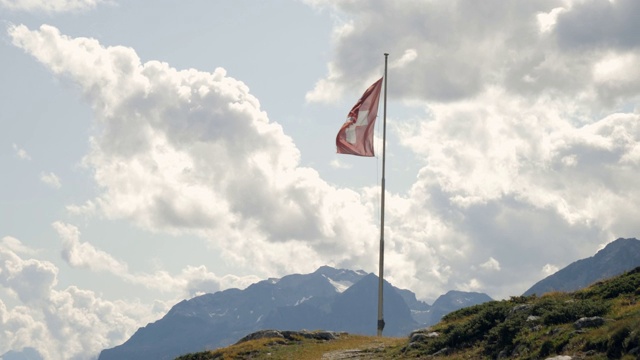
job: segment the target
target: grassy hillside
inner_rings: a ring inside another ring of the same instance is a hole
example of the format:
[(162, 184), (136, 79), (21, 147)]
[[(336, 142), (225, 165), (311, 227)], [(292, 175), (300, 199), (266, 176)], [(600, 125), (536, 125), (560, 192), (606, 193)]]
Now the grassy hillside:
[(559, 355), (568, 355), (575, 359), (637, 359), (640, 354), (640, 267), (632, 271), (611, 279), (599, 282), (586, 289), (571, 293), (550, 293), (542, 296), (514, 297), (508, 300), (494, 301), (456, 311), (444, 317), (441, 322), (429, 328), (415, 333), (408, 338), (380, 338), (342, 334), (334, 340), (327, 341), (304, 338), (279, 339), (271, 338), (248, 341), (215, 351), (184, 355), (178, 359), (381, 359), (426, 358), (436, 353), (438, 359), (542, 359)]

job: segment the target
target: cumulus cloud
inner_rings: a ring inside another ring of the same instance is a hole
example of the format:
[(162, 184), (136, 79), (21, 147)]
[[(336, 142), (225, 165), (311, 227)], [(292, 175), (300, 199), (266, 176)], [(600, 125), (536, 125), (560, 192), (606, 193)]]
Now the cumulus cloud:
[[(8, 238), (12, 246), (0, 248), (0, 285), (12, 290), (22, 302), (28, 304), (36, 302), (51, 292), (52, 288), (57, 282), (57, 277), (58, 269), (51, 262), (32, 259), (23, 260), (17, 253), (11, 249), (22, 248), (22, 244), (15, 241), (15, 238)], [(7, 242), (7, 238), (3, 238), (3, 243)]]
[(127, 265), (114, 258), (109, 254), (96, 248), (88, 243), (80, 241), (80, 232), (76, 226), (55, 221), (52, 225), (57, 232), (63, 243), (62, 258), (73, 267), (79, 267), (88, 268), (95, 271), (108, 271), (117, 274), (125, 274), (129, 271)]
[[(120, 46), (104, 47), (94, 39), (66, 37), (55, 28), (46, 25), (34, 31), (20, 25), (9, 30), (14, 43), (37, 58), (57, 74), (69, 77), (78, 83), (95, 110), (96, 118), (103, 130), (91, 139), (91, 150), (84, 160), (85, 165), (94, 170), (96, 182), (105, 192), (72, 210), (95, 209), (110, 218), (126, 218), (151, 231), (194, 234), (209, 238), (228, 257), (246, 263), (271, 274), (295, 270), (312, 270), (331, 258), (339, 264), (358, 264), (363, 257), (373, 256), (375, 245), (369, 241), (376, 230), (371, 221), (372, 209), (361, 203), (359, 194), (351, 190), (334, 188), (321, 179), (315, 170), (299, 166), (299, 151), (279, 124), (270, 121), (244, 83), (227, 76), (222, 68), (209, 73), (192, 69), (180, 71), (157, 61), (141, 63), (134, 50)], [(290, 254), (300, 260), (292, 263)]]
[(43, 171), (40, 175), (40, 180), (45, 184), (55, 189), (58, 189), (62, 187), (60, 180), (58, 176), (52, 172), (47, 173)]
[(162, 270), (151, 273), (125, 273), (113, 271), (114, 275), (121, 277), (124, 281), (167, 293), (177, 294), (178, 298), (190, 298), (207, 293), (211, 293), (229, 288), (243, 288), (262, 279), (253, 275), (247, 276), (242, 276), (228, 275), (220, 276), (208, 270), (206, 266), (202, 265), (196, 266), (188, 265), (178, 273), (172, 274), (166, 271)]
[(27, 246), (23, 245), (21, 241), (13, 237), (10, 236), (6, 236), (0, 239), (0, 245), (9, 250), (15, 253), (20, 254), (26, 254), (31, 255), (35, 253), (36, 251)]
[(112, 2), (109, 0), (0, 0), (0, 6), (10, 10), (33, 12), (58, 13), (69, 12), (77, 12), (89, 10), (94, 8), (101, 3), (107, 3)]
[(514, 96), (488, 93), (475, 100), (431, 107), (433, 117), (399, 130), (404, 143), (428, 164), (422, 168), (410, 194), (414, 207), (414, 212), (436, 216), (449, 227), (456, 229), (461, 256), (448, 262), (454, 270), (449, 280), (461, 277), (457, 282), (464, 282), (465, 272), (460, 272), (465, 263), (482, 263), (488, 257), (499, 258), (502, 271), (480, 279), (487, 289), (500, 287), (501, 280), (526, 289), (526, 282), (534, 283), (540, 268), (546, 263), (567, 264), (586, 255), (580, 251), (587, 246), (595, 252), (600, 242), (612, 240), (624, 234), (636, 234), (640, 229), (631, 219), (640, 215), (637, 209), (630, 207), (627, 199), (640, 196), (633, 174), (638, 170), (637, 149), (640, 139), (640, 117), (633, 113), (617, 113), (594, 119), (589, 124), (575, 125), (571, 117), (563, 117), (563, 104), (548, 101), (530, 102)]
[(108, 272), (130, 283), (142, 286), (151, 289), (174, 294), (181, 298), (189, 298), (206, 293), (212, 293), (216, 291), (233, 287), (242, 288), (260, 280), (254, 276), (239, 276), (229, 275), (219, 276), (207, 269), (205, 265), (197, 266), (187, 266), (179, 274), (172, 274), (166, 271), (160, 270), (153, 273), (131, 273), (126, 263), (116, 259), (111, 255), (89, 243), (81, 240), (81, 234), (77, 226), (55, 221), (52, 225), (61, 239), (63, 244), (62, 257), (70, 266), (77, 268), (84, 268), (97, 272)]
[[(73, 286), (62, 289), (57, 289), (59, 268), (51, 262), (31, 257), (38, 253), (14, 237), (6, 236), (0, 240), (0, 286), (17, 299), (17, 306), (9, 307), (0, 299), (0, 325), (3, 330), (0, 334), (0, 353), (30, 347), (36, 348), (45, 359), (78, 359), (93, 358), (103, 349), (120, 344), (131, 336), (137, 328), (162, 316), (172, 303), (144, 304), (137, 300), (106, 300), (94, 292)], [(178, 299), (182, 299), (233, 287), (243, 288), (259, 280), (254, 276), (241, 277), (232, 275), (218, 276), (207, 270), (206, 266), (188, 266), (176, 275), (163, 271), (158, 271), (152, 274), (130, 274), (126, 264), (115, 259), (110, 255), (81, 240), (79, 228), (57, 221), (53, 225), (63, 243), (62, 257), (73, 267), (87, 268), (93, 271), (109, 272), (128, 282), (171, 293)]]
[(15, 152), (17, 157), (23, 160), (31, 160), (31, 158), (29, 154), (23, 149), (19, 147), (14, 143), (11, 145)]
[(332, 61), (329, 75), (318, 83), (309, 100), (320, 98), (325, 89), (342, 89), (356, 85), (361, 87), (367, 78), (382, 73), (382, 53), (391, 53), (390, 62), (404, 65), (395, 67), (390, 75), (390, 96), (398, 98), (412, 98), (442, 101), (453, 101), (477, 94), (483, 90), (487, 84), (503, 77), (504, 66), (511, 58), (529, 55), (526, 49), (539, 45), (530, 43), (536, 40), (532, 35), (539, 27), (534, 16), (537, 12), (552, 9), (549, 2), (537, 2), (538, 9), (531, 5), (512, 6), (512, 2), (479, 3), (465, 0), (442, 2), (425, 1), (403, 2), (379, 2), (361, 1), (343, 2), (329, 0), (314, 2), (317, 7), (325, 4), (343, 13), (344, 23), (337, 25), (334, 35), (336, 57)]
[[(555, 0), (531, 2), (501, 1), (480, 4), (470, 0), (395, 2), (315, 0), (306, 2), (338, 15), (334, 31), (334, 51), (327, 76), (319, 80), (306, 99), (312, 101), (332, 100), (333, 94), (365, 86), (367, 79), (382, 73), (383, 52), (391, 53), (388, 96), (410, 105), (424, 114), (408, 121), (400, 118), (391, 127), (403, 145), (412, 151), (422, 166), (407, 198), (391, 200), (404, 204), (388, 214), (390, 241), (402, 255), (388, 255), (401, 266), (390, 263), (391, 273), (410, 288), (418, 288), (427, 280), (474, 290), (479, 286), (495, 296), (507, 296), (539, 280), (540, 269), (547, 263), (565, 264), (596, 251), (598, 246), (621, 236), (637, 236), (640, 227), (631, 219), (640, 215), (627, 201), (640, 195), (633, 176), (639, 169), (640, 118), (634, 107), (640, 94), (638, 69), (637, 16), (640, 6), (634, 1), (573, 1)], [(500, 272), (469, 273), (470, 264), (496, 265), (486, 259), (500, 259)], [(411, 251), (423, 257), (422, 267)]]
[[(640, 26), (636, 20), (640, 7), (634, 0), (614, 1), (579, 1), (549, 0), (524, 3), (513, 1), (498, 1), (482, 4), (467, 0), (457, 0), (444, 3), (431, 1), (393, 2), (316, 0), (307, 2), (340, 14), (341, 21), (334, 29), (335, 57), (331, 60), (328, 75), (319, 81), (306, 98), (310, 101), (336, 100), (334, 95), (354, 86), (364, 87), (368, 78), (382, 74), (382, 53), (390, 53), (390, 63), (403, 64), (390, 70), (389, 94), (390, 98), (417, 99), (435, 102), (452, 102), (472, 97), (482, 93), (489, 87), (498, 86), (526, 96), (539, 96), (550, 92), (563, 96), (588, 98), (598, 106), (618, 99), (619, 92), (629, 96), (629, 88), (640, 80), (632, 66), (624, 84), (619, 88), (602, 90), (594, 80), (593, 70), (598, 63), (612, 56), (625, 56), (637, 49), (637, 36)], [(638, 65), (634, 55), (625, 59), (629, 64)]]
[(477, 279), (473, 278), (468, 281), (468, 282), (461, 284), (457, 285), (462, 291), (475, 292), (483, 288), (483, 284)]
[(497, 260), (492, 257), (490, 257), (486, 262), (481, 264), (480, 267), (486, 270), (500, 271), (500, 264)]
[(553, 274), (557, 272), (559, 269), (558, 267), (552, 264), (545, 264), (542, 269), (542, 273), (543, 273), (545, 277)]
[(25, 347), (34, 347), (46, 359), (58, 359), (91, 358), (96, 356), (103, 348), (115, 346), (128, 338), (141, 325), (160, 316), (147, 306), (135, 301), (106, 301), (93, 292), (73, 286), (60, 290), (56, 288), (59, 269), (51, 262), (20, 255), (34, 253), (33, 250), (24, 251), (25, 246), (18, 239), (6, 237), (2, 239), (3, 245), (8, 243), (12, 246), (0, 246), (0, 286), (16, 295), (18, 303), (11, 308), (0, 299), (0, 325), (3, 330), (0, 334), (0, 354), (12, 350), (20, 350)]

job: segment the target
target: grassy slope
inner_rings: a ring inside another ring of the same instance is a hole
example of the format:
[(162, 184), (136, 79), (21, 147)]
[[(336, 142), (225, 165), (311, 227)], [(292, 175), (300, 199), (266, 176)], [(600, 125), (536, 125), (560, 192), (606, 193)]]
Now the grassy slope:
[(368, 359), (385, 358), (385, 354), (389, 354), (401, 348), (407, 341), (403, 338), (375, 337), (347, 334), (343, 334), (337, 340), (323, 341), (302, 338), (293, 341), (277, 338), (252, 340), (213, 351), (190, 354), (179, 357), (180, 360), (240, 359), (271, 359), (275, 360), (294, 359), (322, 359), (323, 355), (334, 352), (358, 350), (360, 355)]
[[(495, 359), (499, 357), (511, 359), (542, 359), (556, 355), (569, 355), (583, 359), (635, 359), (640, 350), (640, 267), (630, 272), (608, 280), (599, 282), (586, 289), (572, 293), (551, 293), (538, 297), (513, 297), (509, 300), (495, 301), (459, 310), (444, 317), (442, 321), (428, 329), (440, 335), (409, 345), (408, 339), (382, 338), (351, 335), (343, 335), (339, 339), (326, 342), (312, 340), (286, 341), (282, 339), (260, 339), (209, 352), (186, 355), (178, 359), (321, 359), (324, 354), (339, 350), (362, 349), (362, 359), (425, 358), (429, 355), (447, 348), (446, 355), (437, 357), (441, 359)], [(605, 323), (597, 327), (577, 329), (573, 323), (581, 317), (603, 316)]]

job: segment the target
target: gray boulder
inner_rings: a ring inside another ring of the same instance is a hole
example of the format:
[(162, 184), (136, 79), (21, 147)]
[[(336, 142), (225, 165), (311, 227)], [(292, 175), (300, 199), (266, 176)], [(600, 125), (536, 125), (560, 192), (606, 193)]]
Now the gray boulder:
[(589, 328), (598, 327), (604, 324), (605, 321), (604, 318), (597, 316), (593, 316), (595, 317), (583, 317), (578, 320), (574, 323), (574, 328), (578, 330), (584, 329), (585, 328)]

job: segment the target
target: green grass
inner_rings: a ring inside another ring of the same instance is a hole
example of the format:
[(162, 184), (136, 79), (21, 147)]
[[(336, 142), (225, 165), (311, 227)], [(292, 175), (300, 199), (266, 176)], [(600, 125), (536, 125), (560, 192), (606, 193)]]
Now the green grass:
[(292, 340), (277, 338), (258, 339), (237, 344), (217, 350), (184, 355), (176, 359), (183, 360), (209, 360), (218, 359), (222, 360), (241, 359), (271, 359), (275, 360), (298, 359), (321, 359), (324, 354), (334, 351), (353, 349), (359, 349), (368, 358), (392, 356), (393, 352), (397, 353), (406, 342), (405, 338), (378, 337), (344, 334), (334, 340), (327, 341), (299, 338)]
[[(441, 334), (438, 338), (428, 340), (420, 348), (412, 350), (410, 355), (418, 357), (431, 354), (445, 347), (451, 348), (454, 353), (441, 359), (469, 358), (473, 354), (478, 358), (494, 359), (506, 355), (511, 359), (538, 359), (556, 355), (579, 355), (591, 359), (612, 359), (637, 358), (629, 353), (640, 350), (640, 268), (617, 277), (597, 283), (586, 289), (572, 293), (551, 293), (538, 297), (513, 297), (509, 300), (495, 301), (459, 310), (445, 316), (441, 322), (430, 329)], [(605, 323), (599, 327), (576, 330), (573, 325), (580, 317), (605, 317)]]

